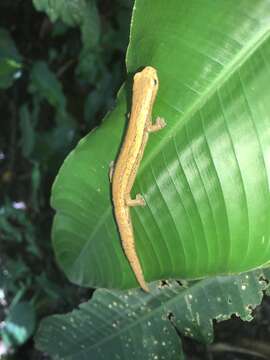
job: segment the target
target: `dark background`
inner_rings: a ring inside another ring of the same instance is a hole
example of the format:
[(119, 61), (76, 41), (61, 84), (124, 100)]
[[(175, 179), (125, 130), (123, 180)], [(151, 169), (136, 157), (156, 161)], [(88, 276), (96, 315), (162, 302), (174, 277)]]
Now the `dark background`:
[[(116, 93), (125, 77), (125, 54), (128, 43), (129, 29), (133, 0), (110, 0), (96, 1), (98, 26), (93, 22), (88, 49), (83, 42), (80, 26), (68, 26), (60, 20), (52, 23), (45, 14), (36, 10), (30, 0), (0, 0), (0, 28), (5, 30), (14, 41), (15, 57), (22, 65), (9, 84), (5, 84), (2, 75), (4, 66), (1, 62), (5, 48), (0, 35), (0, 108), (1, 123), (0, 138), (0, 289), (0, 321), (2, 325), (15, 303), (26, 302), (32, 306), (36, 320), (34, 326), (37, 327), (41, 318), (50, 314), (67, 312), (91, 296), (92, 291), (80, 288), (69, 283), (56, 265), (51, 247), (50, 236), (53, 212), (49, 204), (51, 186), (60, 166), (68, 153), (76, 144), (78, 140), (99, 124), (106, 112), (113, 106)], [(245, 323), (235, 317), (229, 321), (215, 325), (215, 343), (207, 346), (195, 342), (189, 339), (184, 339), (184, 346), (188, 359), (270, 359), (269, 334), (269, 319), (270, 313), (269, 300), (265, 299), (262, 305), (256, 311), (254, 320), (250, 323)], [(10, 340), (9, 354), (4, 355), (9, 359), (46, 359), (46, 355), (35, 351), (32, 336), (23, 345), (19, 345), (14, 339)]]

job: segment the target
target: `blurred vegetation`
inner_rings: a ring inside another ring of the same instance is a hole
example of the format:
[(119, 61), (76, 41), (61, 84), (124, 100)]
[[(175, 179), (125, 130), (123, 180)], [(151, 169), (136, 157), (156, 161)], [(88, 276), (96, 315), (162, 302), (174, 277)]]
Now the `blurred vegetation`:
[(51, 185), (63, 160), (79, 139), (97, 125), (104, 115), (112, 106), (117, 91), (125, 76), (124, 58), (128, 40), (130, 19), (133, 1), (123, 0), (104, 1), (84, 0), (75, 2), (69, 1), (58, 1), (50, 8), (47, 0), (1, 0), (0, 5), (0, 102), (1, 120), (0, 143), (0, 180), (1, 184), (0, 221), (0, 311), (1, 327), (0, 353), (7, 358), (30, 359), (47, 358), (33, 350), (31, 338), (41, 317), (57, 312), (62, 313), (89, 297), (89, 290), (81, 289), (69, 283), (55, 263), (51, 247), (50, 235), (53, 212), (49, 204)]

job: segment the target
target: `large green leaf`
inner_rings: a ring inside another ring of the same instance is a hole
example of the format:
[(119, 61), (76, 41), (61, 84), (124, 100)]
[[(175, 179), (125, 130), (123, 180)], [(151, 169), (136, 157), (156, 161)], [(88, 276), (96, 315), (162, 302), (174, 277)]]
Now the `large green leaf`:
[(89, 302), (81, 304), (79, 308), (66, 315), (55, 315), (49, 317), (42, 322), (36, 337), (36, 344), (39, 349), (48, 353), (52, 356), (65, 360), (98, 359), (110, 360), (119, 359), (123, 360), (150, 359), (183, 359), (180, 337), (176, 329), (184, 335), (206, 342), (212, 341), (213, 335), (213, 326), (212, 321), (215, 317), (218, 321), (228, 319), (234, 313), (246, 320), (251, 320), (251, 311), (262, 300), (262, 290), (266, 289), (268, 285), (264, 279), (269, 277), (269, 270), (265, 273), (259, 270), (239, 276), (221, 277), (206, 279), (195, 283), (187, 288), (180, 287), (176, 282), (171, 282), (161, 290), (153, 286), (151, 293), (142, 297), (140, 290), (135, 290), (126, 292), (103, 290), (97, 290)]
[[(216, 0), (177, 0), (163, 1), (137, 0), (135, 4), (127, 60), (128, 72), (132, 74), (140, 67), (151, 65), (157, 68), (160, 82), (160, 89), (154, 108), (154, 116), (160, 115), (166, 119), (167, 127), (150, 137), (133, 191), (133, 196), (138, 192), (142, 193), (147, 203), (147, 207), (131, 209), (137, 249), (147, 281), (165, 278), (198, 278), (215, 274), (240, 272), (261, 266), (270, 260), (270, 199), (269, 186), (270, 164), (270, 37), (270, 2), (266, 0)], [(123, 253), (113, 214), (108, 173), (110, 162), (115, 159), (121, 143), (130, 107), (130, 86), (125, 86), (120, 93), (116, 106), (99, 128), (95, 130), (83, 139), (65, 161), (54, 184), (51, 204), (57, 210), (53, 228), (53, 244), (58, 262), (71, 281), (86, 286), (97, 286), (125, 288), (136, 286), (135, 278)]]

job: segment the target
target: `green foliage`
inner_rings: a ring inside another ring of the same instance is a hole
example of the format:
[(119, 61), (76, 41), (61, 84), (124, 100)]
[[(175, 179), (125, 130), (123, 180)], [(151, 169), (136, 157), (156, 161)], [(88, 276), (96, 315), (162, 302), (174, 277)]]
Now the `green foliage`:
[[(0, 264), (0, 308), (1, 324), (0, 353), (16, 352), (15, 357), (33, 359), (38, 357), (29, 341), (42, 317), (57, 313), (64, 314), (89, 298), (91, 291), (71, 285), (56, 266), (51, 248), (51, 227), (53, 213), (48, 203), (51, 185), (65, 157), (69, 153), (54, 185), (52, 202), (58, 212), (53, 225), (54, 246), (58, 260), (71, 280), (79, 284), (126, 288), (137, 284), (123, 254), (112, 214), (108, 169), (119, 148), (130, 107), (130, 77), (139, 67), (151, 64), (159, 69), (160, 89), (154, 113), (166, 117), (168, 125), (162, 133), (151, 136), (134, 189), (143, 193), (148, 204), (143, 213), (138, 208), (132, 211), (135, 235), (147, 280), (171, 277), (204, 275), (254, 267), (269, 260), (267, 223), (269, 204), (267, 156), (268, 152), (267, 135), (269, 86), (267, 81), (269, 52), (269, 4), (266, 0), (216, 1), (169, 1), (137, 1), (134, 10), (129, 48), (127, 55), (128, 81), (119, 94), (116, 106), (99, 128), (91, 133), (70, 153), (78, 140), (96, 126), (111, 107), (125, 75), (124, 55), (128, 41), (132, 0), (97, 1), (91, 0), (35, 0), (31, 1), (1, 1), (0, 57), (1, 119), (0, 146), (0, 233), (1, 241)], [(260, 301), (269, 279), (269, 271), (257, 270), (247, 274), (207, 278), (181, 286), (175, 281), (151, 284), (151, 294), (144, 294), (139, 290), (121, 291), (98, 289), (92, 299), (66, 315), (55, 315), (43, 321), (36, 337), (38, 348), (49, 353), (52, 358), (116, 358), (120, 350), (123, 358), (167, 357), (184, 359), (179, 332), (205, 343), (213, 340), (212, 319), (224, 320), (235, 314), (246, 320), (251, 320), (251, 311)], [(240, 251), (244, 256), (237, 264)], [(260, 190), (251, 192), (255, 186)]]
[[(76, 288), (65, 279), (56, 265), (51, 248), (50, 232), (53, 213), (49, 205), (50, 188), (60, 166), (68, 152), (75, 146), (77, 140), (97, 124), (112, 104), (115, 94), (123, 79), (124, 57), (127, 44), (132, 2), (128, 6), (117, 1), (111, 2), (110, 6), (97, 7), (96, 1), (52, 1), (48, 2), (36, 1), (34, 5), (41, 11), (47, 11), (50, 5), (49, 18), (42, 12), (37, 12), (31, 3), (14, 0), (10, 2), (0, 1), (1, 24), (0, 35), (0, 98), (1, 120), (0, 145), (0, 247), (0, 315), (1, 319), (0, 356), (17, 350), (18, 358), (35, 358), (30, 340), (39, 319), (46, 314), (67, 310), (85, 298), (85, 290)], [(103, 17), (104, 28), (100, 27), (100, 17)], [(26, 343), (22, 356), (20, 346)], [(108, 41), (116, 46), (105, 47)], [(125, 15), (118, 21), (118, 16), (120, 12)], [(127, 31), (118, 31), (124, 27)]]
[(65, 315), (55, 315), (43, 320), (36, 338), (38, 348), (48, 353), (53, 357), (72, 360), (85, 358), (110, 360), (119, 359), (130, 359), (135, 360), (153, 358), (168, 359), (168, 352), (170, 355), (169, 359), (184, 359), (178, 331), (183, 335), (188, 336), (205, 343), (213, 341), (213, 319), (220, 321), (228, 319), (235, 312), (244, 320), (252, 320), (251, 311), (262, 299), (262, 290), (267, 289), (270, 272), (266, 272), (256, 271), (238, 276), (218, 277), (192, 283), (187, 287), (182, 287), (176, 282), (168, 282), (159, 288), (152, 284), (150, 293), (143, 296), (141, 290), (134, 290), (126, 292), (103, 290), (97, 290), (90, 301), (81, 305), (70, 313)]
[[(119, 291), (97, 290), (90, 301), (68, 315), (57, 315), (43, 320), (36, 339), (38, 348), (57, 358), (76, 359), (92, 357), (96, 359), (118, 359), (165, 358), (169, 352), (172, 359), (184, 359), (178, 332), (203, 342), (213, 341), (212, 320), (225, 320), (236, 314), (245, 320), (252, 320), (251, 311), (261, 300), (263, 293), (268, 287), (269, 271), (258, 270), (244, 274), (219, 277), (208, 277), (215, 274), (236, 273), (262, 266), (269, 262), (269, 198), (267, 169), (269, 145), (264, 136), (269, 126), (269, 85), (267, 81), (269, 52), (269, 3), (265, 1), (222, 2), (222, 6), (212, 1), (202, 2), (174, 1), (166, 4), (161, 0), (152, 4), (137, 0), (134, 9), (126, 66), (131, 74), (145, 65), (152, 65), (158, 69), (160, 89), (153, 114), (165, 117), (168, 126), (161, 132), (151, 136), (132, 194), (142, 193), (148, 206), (143, 209), (131, 209), (137, 247), (147, 281), (166, 278), (206, 278), (181, 288), (176, 281), (158, 285), (151, 283), (151, 294), (144, 294), (139, 290)], [(115, 159), (125, 128), (126, 115), (130, 109), (130, 80), (119, 92), (116, 106), (99, 128), (87, 135), (69, 155), (62, 167), (53, 187), (52, 205), (57, 211), (53, 227), (53, 244), (58, 261), (70, 280), (80, 285), (123, 289), (136, 286), (136, 282), (122, 250), (113, 215), (108, 171), (111, 160)], [(245, 13), (237, 10), (245, 5)], [(146, 16), (151, 10), (151, 20)], [(260, 190), (255, 193), (254, 186)]]
[(33, 0), (34, 5), (36, 6), (37, 10), (45, 11), (53, 22), (60, 19), (69, 26), (73, 26), (77, 25), (80, 26), (81, 34), (81, 39), (83, 46), (80, 56), (80, 62), (78, 70), (82, 77), (88, 75), (90, 69), (95, 67), (94, 61), (96, 57), (95, 50), (98, 50), (98, 46), (100, 38), (100, 21), (95, 0), (80, 0), (75, 2), (72, 0), (56, 0), (52, 1), (44, 0)]
[(39, 61), (34, 64), (31, 71), (30, 83), (30, 87), (29, 89), (31, 93), (38, 93), (40, 97), (46, 99), (50, 105), (57, 109), (61, 113), (65, 113), (66, 109), (66, 101), (61, 84), (54, 73), (50, 71), (50, 70), (46, 62)]
[(80, 25), (83, 21), (88, 4), (86, 0), (79, 0), (74, 2), (73, 0), (33, 0), (33, 3), (38, 11), (45, 11), (49, 17), (53, 22), (60, 18), (64, 22), (71, 26)]

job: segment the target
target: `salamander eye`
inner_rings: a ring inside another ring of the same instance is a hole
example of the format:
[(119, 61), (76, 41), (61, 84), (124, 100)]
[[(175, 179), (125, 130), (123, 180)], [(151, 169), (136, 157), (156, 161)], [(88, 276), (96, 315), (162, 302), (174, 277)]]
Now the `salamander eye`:
[(155, 87), (157, 84), (157, 80), (155, 78), (154, 81), (153, 80)]

